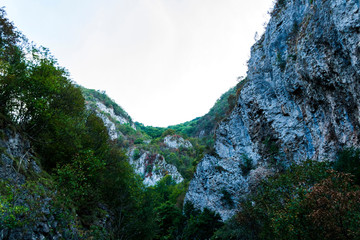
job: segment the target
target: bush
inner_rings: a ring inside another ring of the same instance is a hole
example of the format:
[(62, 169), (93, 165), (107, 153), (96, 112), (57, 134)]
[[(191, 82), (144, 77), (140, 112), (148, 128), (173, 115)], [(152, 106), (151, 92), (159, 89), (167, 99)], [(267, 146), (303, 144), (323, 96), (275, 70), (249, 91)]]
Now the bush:
[(57, 169), (57, 180), (58, 186), (69, 198), (73, 200), (78, 209), (92, 209), (91, 203), (99, 199), (99, 189), (97, 188), (101, 173), (105, 168), (105, 163), (99, 159), (95, 157), (93, 151), (88, 150), (76, 155), (72, 162), (61, 166), (59, 165)]
[(247, 229), (251, 229), (251, 227), (245, 226), (246, 227), (239, 226), (239, 225), (236, 218), (232, 216), (232, 218), (226, 221), (224, 225), (215, 232), (211, 239), (214, 240), (218, 239), (237, 240), (255, 240), (256, 238), (250, 234), (248, 234)]
[(155, 220), (159, 228), (158, 231), (158, 236), (156, 237), (163, 239), (175, 239), (177, 235), (180, 235), (180, 233), (184, 219), (180, 209), (178, 208), (173, 204), (167, 201), (159, 206), (159, 207), (155, 209), (156, 214), (156, 218)]
[(134, 144), (143, 144), (144, 140), (140, 138), (137, 138), (134, 142)]
[(23, 216), (28, 214), (30, 210), (27, 206), (16, 204), (19, 193), (19, 189), (12, 189), (15, 187), (3, 181), (0, 181), (0, 224), (3, 228), (12, 229), (25, 225), (26, 221)]
[(240, 165), (240, 167), (244, 176), (247, 176), (252, 169), (254, 168), (252, 159), (247, 156), (248, 155), (243, 155), (243, 161)]
[(222, 193), (221, 201), (223, 201), (227, 206), (232, 207), (233, 207), (234, 203), (231, 197), (231, 195), (226, 189), (222, 189), (221, 193)]
[(141, 154), (139, 149), (135, 149), (133, 153), (133, 156), (132, 156), (134, 160), (136, 160), (140, 158)]
[(332, 170), (327, 178), (314, 185), (311, 191), (305, 196), (304, 205), (306, 209), (309, 209), (310, 214), (308, 215), (309, 221), (312, 224), (318, 229), (319, 238), (328, 239), (360, 239), (360, 230), (359, 226), (360, 220), (360, 191), (359, 187), (353, 185), (353, 181), (350, 174), (336, 172)]

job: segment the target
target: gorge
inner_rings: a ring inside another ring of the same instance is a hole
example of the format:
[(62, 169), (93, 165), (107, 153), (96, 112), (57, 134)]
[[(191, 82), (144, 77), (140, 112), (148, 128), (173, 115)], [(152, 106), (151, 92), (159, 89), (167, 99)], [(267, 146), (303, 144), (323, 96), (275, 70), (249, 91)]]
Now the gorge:
[(247, 77), (220, 97), (208, 114), (184, 123), (164, 128), (148, 126), (133, 121), (130, 115), (103, 92), (90, 89), (73, 84), (65, 71), (47, 51), (31, 45), (6, 17), (5, 11), (1, 9), (0, 28), (0, 239), (321, 239), (359, 239), (360, 200), (360, 173), (357, 169), (360, 163), (359, 139), (360, 135), (360, 16), (358, 0), (278, 0), (271, 12), (271, 18), (262, 37), (251, 48)]

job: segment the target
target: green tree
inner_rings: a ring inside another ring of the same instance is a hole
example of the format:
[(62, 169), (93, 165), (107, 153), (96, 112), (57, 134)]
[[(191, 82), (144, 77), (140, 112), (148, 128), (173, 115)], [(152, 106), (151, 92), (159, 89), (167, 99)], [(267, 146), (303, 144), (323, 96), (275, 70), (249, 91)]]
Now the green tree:
[(206, 208), (204, 208), (204, 209), (200, 214), (196, 215), (191, 215), (187, 222), (187, 224), (184, 230), (184, 235), (185, 239), (197, 239), (202, 240), (209, 239), (213, 236), (214, 232), (218, 230), (223, 224), (219, 215), (218, 214), (213, 212)]
[(184, 218), (182, 214), (180, 209), (176, 207), (173, 203), (167, 201), (155, 209), (156, 215), (156, 223), (158, 226), (158, 233), (156, 239), (176, 239), (176, 236), (182, 235), (181, 234)]
[(354, 175), (356, 184), (360, 185), (360, 149), (352, 148), (346, 148), (339, 152), (337, 157), (334, 163), (334, 168), (335, 170), (347, 173), (352, 173), (350, 174)]
[(99, 201), (100, 192), (98, 186), (100, 177), (103, 170), (105, 169), (106, 163), (94, 156), (94, 152), (90, 150), (79, 153), (75, 156), (73, 162), (63, 165), (59, 165), (57, 169), (57, 178), (58, 187), (72, 200), (76, 207), (80, 212), (88, 210), (93, 208), (95, 204)]
[(104, 201), (110, 208), (114, 215), (114, 219), (112, 223), (112, 236), (116, 239), (152, 239), (155, 234), (156, 227), (153, 220), (155, 218), (153, 210), (154, 209), (152, 193), (145, 188), (140, 177), (136, 175), (127, 160), (127, 158), (124, 152), (117, 148), (111, 148), (106, 157), (105, 156), (106, 168), (103, 172), (101, 183), (102, 189), (102, 193), (101, 195)]

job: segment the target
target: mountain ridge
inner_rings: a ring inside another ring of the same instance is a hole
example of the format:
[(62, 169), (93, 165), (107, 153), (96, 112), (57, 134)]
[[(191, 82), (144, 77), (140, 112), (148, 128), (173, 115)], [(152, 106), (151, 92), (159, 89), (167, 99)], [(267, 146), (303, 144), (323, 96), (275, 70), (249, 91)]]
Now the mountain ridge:
[[(264, 176), (278, 172), (293, 164), (300, 163), (309, 158), (315, 160), (335, 159), (338, 151), (345, 147), (359, 147), (359, 139), (359, 59), (359, 7), (356, 1), (340, 1), (336, 0), (318, 1), (299, 1), (278, 1), (271, 13), (272, 17), (263, 36), (252, 48), (248, 66), (247, 81), (238, 94), (236, 106), (229, 117), (218, 126), (216, 133), (215, 154), (205, 156), (198, 166), (194, 178), (190, 184), (185, 201), (191, 201), (198, 208), (207, 207), (220, 213), (223, 219), (228, 219), (235, 214), (239, 202)], [(221, 200), (224, 190), (230, 193), (231, 198), (235, 203), (233, 207), (225, 206)], [(243, 171), (242, 167), (249, 158), (252, 166), (249, 173)]]

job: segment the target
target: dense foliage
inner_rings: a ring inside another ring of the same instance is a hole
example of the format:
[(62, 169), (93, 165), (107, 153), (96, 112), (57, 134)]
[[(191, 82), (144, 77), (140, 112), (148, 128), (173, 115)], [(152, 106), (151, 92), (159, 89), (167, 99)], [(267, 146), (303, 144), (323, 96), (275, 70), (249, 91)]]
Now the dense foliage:
[[(72, 83), (65, 69), (59, 66), (56, 60), (47, 50), (30, 44), (5, 17), (5, 11), (0, 9), (0, 102), (0, 122), (2, 128), (11, 128), (29, 139), (43, 167), (50, 175), (44, 175), (35, 179), (39, 186), (43, 184), (43, 177), (53, 183), (48, 185), (49, 197), (51, 191), (57, 191), (59, 196), (64, 196), (58, 199), (65, 213), (67, 208), (72, 208), (74, 221), (79, 221), (84, 230), (90, 232), (96, 227), (101, 228), (106, 227), (98, 223), (100, 219), (104, 218), (104, 209), (110, 208), (114, 217), (107, 220), (115, 226), (111, 232), (107, 229), (109, 236), (126, 237), (131, 239), (152, 238), (148, 231), (151, 220), (152, 208), (149, 214), (141, 214), (148, 209), (146, 190), (127, 162), (124, 152), (120, 150), (110, 141), (105, 127), (101, 119), (85, 107), (85, 102), (80, 89)], [(0, 204), (3, 214), (0, 220), (9, 227), (15, 227), (19, 224), (16, 219), (17, 215), (26, 213), (28, 208), (21, 205), (17, 206), (9, 205), (13, 198), (14, 192), (5, 191), (6, 184), (2, 188), (4, 193), (0, 200)], [(17, 189), (23, 189), (19, 194), (26, 190), (25, 186), (18, 186)]]
[(183, 211), (181, 211), (182, 207), (178, 205), (177, 199), (181, 195), (182, 189), (181, 185), (175, 185), (175, 182), (169, 176), (162, 179), (152, 190), (157, 199), (155, 207), (156, 217), (155, 222), (158, 227), (156, 235), (154, 239), (209, 239), (217, 229), (219, 229), (223, 224), (219, 215), (206, 208), (202, 211), (195, 209), (190, 202), (185, 203)]
[(335, 171), (331, 168), (331, 164), (327, 162), (319, 162), (307, 161), (301, 164), (293, 166), (282, 174), (277, 174), (262, 181), (254, 192), (247, 199), (243, 200), (240, 206), (241, 211), (232, 219), (227, 222), (224, 227), (217, 231), (214, 236), (215, 239), (336, 239), (358, 239), (360, 232), (359, 226), (360, 220), (360, 188), (355, 184), (350, 174)]

